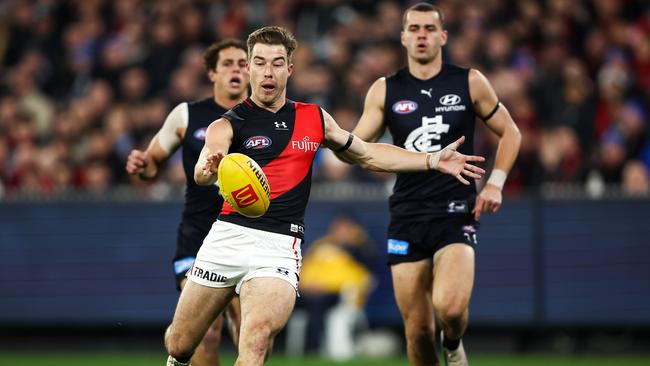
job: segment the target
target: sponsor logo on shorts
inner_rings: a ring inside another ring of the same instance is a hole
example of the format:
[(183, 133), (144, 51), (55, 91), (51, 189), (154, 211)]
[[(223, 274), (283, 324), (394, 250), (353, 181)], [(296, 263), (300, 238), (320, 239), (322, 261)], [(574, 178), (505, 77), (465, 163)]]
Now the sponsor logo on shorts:
[(252, 205), (260, 199), (250, 183), (242, 188), (237, 190), (233, 190), (231, 194), (237, 206), (241, 208), (244, 208)]
[(448, 202), (447, 211), (449, 213), (466, 213), (469, 211), (467, 201), (463, 200), (459, 200), (457, 201), (450, 201)]
[(192, 276), (206, 280), (212, 282), (224, 282), (228, 280), (229, 279), (225, 276), (221, 275), (214, 272), (208, 271), (196, 266), (195, 265), (192, 272)]
[(266, 136), (253, 136), (244, 141), (244, 144), (243, 144), (246, 149), (264, 149), (270, 147), (272, 144), (272, 139)]
[(187, 272), (192, 266), (194, 262), (195, 258), (196, 257), (187, 257), (176, 260), (173, 264), (175, 274), (178, 275)]
[(276, 273), (281, 274), (288, 277), (290, 272), (287, 268), (279, 267), (276, 269)]
[(471, 244), (476, 245), (478, 244), (476, 232), (477, 232), (476, 227), (473, 225), (463, 225), (462, 228), (463, 234), (466, 240)]
[(409, 244), (411, 244), (407, 241), (400, 240), (394, 239), (388, 239), (387, 253), (389, 254), (400, 255), (407, 255), (408, 253)]
[(392, 108), (393, 112), (397, 113), (398, 114), (408, 114), (413, 112), (417, 110), (418, 109), (418, 105), (416, 102), (408, 100), (402, 100), (393, 104)]

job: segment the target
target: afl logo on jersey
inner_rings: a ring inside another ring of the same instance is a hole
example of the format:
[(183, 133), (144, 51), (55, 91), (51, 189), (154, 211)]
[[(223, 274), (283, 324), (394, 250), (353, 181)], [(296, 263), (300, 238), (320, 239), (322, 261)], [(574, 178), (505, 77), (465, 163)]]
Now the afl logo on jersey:
[(206, 132), (207, 128), (205, 127), (203, 128), (201, 128), (194, 131), (193, 136), (198, 140), (204, 141), (206, 137)]
[(452, 94), (449, 94), (445, 95), (439, 99), (439, 103), (446, 106), (451, 106), (460, 103), (461, 99), (458, 95)]
[(246, 149), (262, 149), (270, 147), (272, 143), (272, 141), (269, 137), (263, 136), (255, 136), (248, 138), (243, 144)]
[(394, 112), (400, 114), (408, 114), (413, 112), (417, 110), (418, 106), (416, 102), (408, 100), (402, 100), (397, 102), (392, 106), (393, 113)]

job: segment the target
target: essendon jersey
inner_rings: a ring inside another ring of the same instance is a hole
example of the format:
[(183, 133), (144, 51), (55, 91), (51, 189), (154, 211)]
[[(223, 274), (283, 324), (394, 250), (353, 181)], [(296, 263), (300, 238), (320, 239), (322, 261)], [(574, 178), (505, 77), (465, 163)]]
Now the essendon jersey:
[[(384, 121), (393, 137), (393, 143), (410, 151), (423, 152), (436, 152), (464, 135), (466, 139), (464, 144), (457, 150), (464, 154), (473, 154), (475, 115), (470, 95), (468, 78), (469, 70), (448, 64), (443, 64), (441, 71), (429, 80), (420, 80), (412, 76), (406, 68), (386, 78), (386, 95), (384, 109)], [(395, 218), (422, 220), (454, 214), (471, 212), (477, 190), (474, 185), (465, 186), (454, 177), (435, 171), (430, 172), (406, 173), (398, 173), (390, 203), (391, 215)]]
[(265, 215), (259, 218), (248, 218), (239, 214), (225, 202), (219, 220), (230, 222), (244, 226), (304, 238), (304, 215), (310, 192), (313, 159), (323, 140), (324, 134), (324, 123), (321, 109), (317, 105), (299, 103), (288, 100), (282, 108), (275, 113), (259, 107), (249, 98), (222, 116), (230, 121), (233, 131), (233, 137), (229, 153), (242, 153), (254, 159), (263, 170), (268, 180), (271, 190), (269, 209)]
[(186, 180), (185, 205), (183, 213), (183, 220), (190, 219), (194, 225), (202, 226), (203, 237), (197, 239), (200, 243), (221, 211), (223, 200), (216, 185), (200, 186), (195, 183), (194, 176), (194, 168), (204, 144), (206, 128), (228, 110), (215, 103), (212, 97), (202, 100), (188, 103), (188, 124), (182, 144), (182, 157)]

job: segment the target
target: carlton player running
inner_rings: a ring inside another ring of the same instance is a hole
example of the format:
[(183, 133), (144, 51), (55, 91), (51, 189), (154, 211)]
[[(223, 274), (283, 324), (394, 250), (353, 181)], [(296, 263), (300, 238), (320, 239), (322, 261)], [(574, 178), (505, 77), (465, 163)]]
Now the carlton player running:
[(280, 27), (266, 27), (253, 32), (247, 39), (252, 96), (209, 126), (205, 144), (195, 168), (194, 178), (199, 185), (211, 185), (216, 179), (219, 160), (227, 153), (243, 153), (254, 159), (264, 170), (271, 188), (270, 207), (264, 216), (254, 219), (242, 216), (227, 205), (207, 236), (197, 256), (194, 267), (224, 277), (224, 281), (213, 281), (193, 272), (180, 298), (173, 321), (166, 333), (165, 342), (169, 354), (168, 365), (185, 365), (208, 326), (237, 292), (241, 296), (241, 327), (237, 365), (262, 365), (267, 346), (288, 320), (295, 302), (301, 260), (300, 247), (304, 233), (303, 218), (310, 190), (312, 161), (321, 144), (334, 150), (346, 159), (360, 164), (365, 168), (386, 171), (422, 171), (434, 169), (447, 173), (468, 184), (464, 176), (477, 179), (484, 171), (468, 162), (483, 161), (480, 157), (463, 155), (455, 151), (462, 138), (438, 153), (416, 153), (386, 144), (368, 144), (341, 129), (330, 115), (316, 105), (286, 100), (286, 83), (293, 69), (290, 58), (297, 44), (292, 34)]
[(462, 136), (467, 136), (468, 142), (458, 148), (463, 154), (473, 154), (473, 140), (476, 116), (480, 117), (500, 138), (492, 175), (477, 198), (475, 186), (459, 184), (455, 179), (439, 172), (405, 173), (398, 174), (390, 204), (391, 221), (389, 226), (387, 248), (396, 300), (405, 323), (408, 357), (412, 365), (436, 365), (434, 309), (442, 325), (444, 360), (449, 366), (466, 366), (467, 360), (461, 340), (467, 325), (468, 307), (474, 279), (474, 248), (481, 211), (495, 212), (501, 204), (501, 191), (507, 175), (516, 158), (520, 143), (520, 133), (505, 107), (501, 105), (487, 79), (475, 69), (466, 69), (442, 62), (441, 47), (447, 42), (447, 33), (443, 27), (443, 16), (439, 9), (429, 4), (421, 3), (408, 8), (404, 14), (401, 41), (408, 53), (408, 67), (388, 77), (377, 80), (368, 91), (363, 114), (353, 133), (366, 141), (377, 141), (387, 127), (393, 137), (394, 144), (411, 151), (433, 153)]
[[(189, 270), (204, 239), (221, 210), (223, 200), (216, 185), (200, 186), (195, 183), (193, 178), (195, 165), (204, 142), (207, 127), (229, 109), (236, 105), (246, 98), (249, 78), (245, 68), (246, 60), (246, 49), (242, 42), (234, 39), (227, 39), (209, 46), (204, 55), (204, 60), (208, 75), (213, 85), (213, 96), (199, 101), (181, 103), (171, 111), (160, 130), (152, 140), (146, 151), (133, 150), (129, 155), (125, 169), (131, 174), (136, 174), (145, 179), (152, 179), (157, 175), (159, 167), (182, 145), (182, 157), (186, 180), (185, 204), (177, 235), (177, 245), (173, 265), (178, 290), (182, 289), (186, 281), (185, 274)], [(206, 334), (203, 344), (195, 354), (193, 360), (195, 366), (219, 366), (219, 350), (223, 317), (218, 317)], [(238, 304), (234, 304), (230, 310), (229, 329), (232, 337), (237, 343), (238, 331)]]

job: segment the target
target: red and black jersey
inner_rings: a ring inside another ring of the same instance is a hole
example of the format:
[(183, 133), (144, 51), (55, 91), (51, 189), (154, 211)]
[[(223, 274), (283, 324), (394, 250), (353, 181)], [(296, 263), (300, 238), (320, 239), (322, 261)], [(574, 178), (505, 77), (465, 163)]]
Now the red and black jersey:
[(275, 113), (259, 107), (249, 98), (223, 115), (232, 125), (233, 137), (229, 153), (242, 153), (254, 159), (263, 170), (268, 180), (271, 190), (269, 209), (265, 215), (259, 218), (248, 218), (238, 213), (225, 202), (219, 220), (230, 222), (252, 228), (304, 238), (304, 215), (310, 192), (311, 185), (312, 163), (316, 153), (324, 138), (324, 122), (321, 108), (314, 104), (306, 104), (287, 100), (284, 106)]

